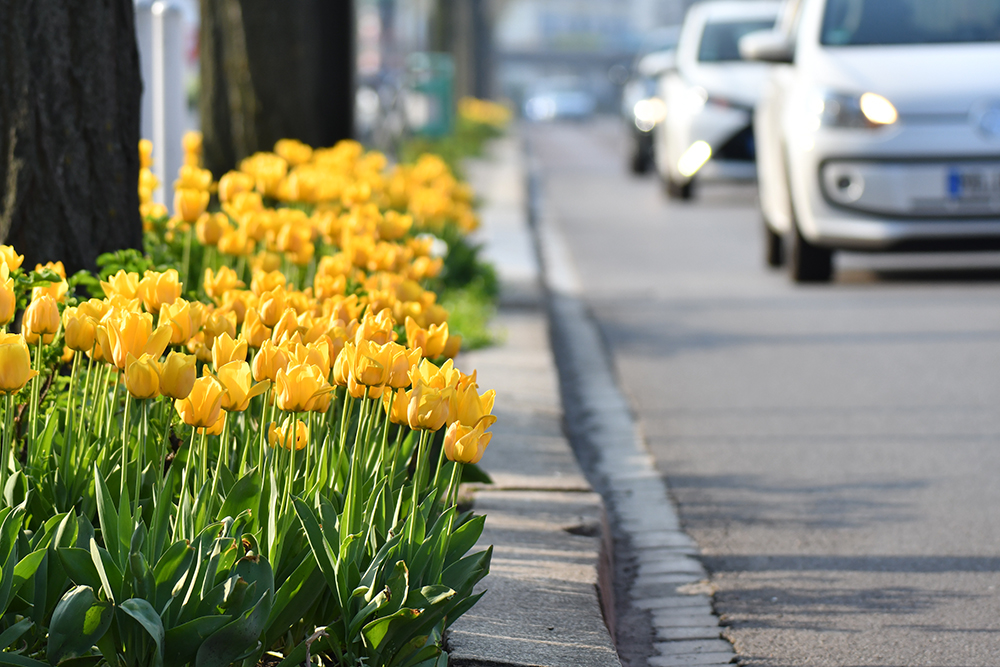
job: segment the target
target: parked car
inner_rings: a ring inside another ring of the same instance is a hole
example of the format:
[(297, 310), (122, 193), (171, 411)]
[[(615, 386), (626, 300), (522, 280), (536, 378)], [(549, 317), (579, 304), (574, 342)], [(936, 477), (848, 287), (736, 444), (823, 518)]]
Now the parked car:
[(768, 67), (764, 63), (743, 61), (738, 48), (739, 39), (749, 33), (773, 28), (781, 3), (776, 1), (745, 0), (741, 1), (724, 0), (695, 4), (686, 14), (678, 43), (675, 66), (661, 77), (660, 94), (666, 105), (665, 121), (657, 126), (654, 135), (656, 167), (669, 197), (686, 199), (691, 197), (694, 179), (751, 180), (755, 177), (752, 117), (760, 89), (768, 74)]
[(543, 79), (532, 86), (527, 95), (524, 105), (524, 114), (527, 119), (538, 122), (560, 119), (583, 120), (593, 115), (597, 105), (596, 97), (586, 84), (581, 79), (574, 77), (555, 77)]
[(782, 265), (786, 240), (791, 276), (795, 281), (826, 281), (832, 277), (834, 252), (840, 249), (878, 251), (1000, 249), (1000, 66), (1000, 0), (788, 0), (776, 30), (745, 36), (740, 47), (745, 57), (774, 63), (755, 119), (760, 200), (767, 243), (767, 263)]
[(622, 91), (621, 111), (628, 143), (628, 166), (633, 173), (640, 174), (648, 172), (654, 166), (654, 151), (653, 132), (656, 126), (665, 119), (666, 105), (657, 93), (657, 83), (660, 76), (675, 66), (675, 50), (680, 30), (680, 25), (663, 27), (652, 31), (647, 35), (643, 48), (635, 58)]

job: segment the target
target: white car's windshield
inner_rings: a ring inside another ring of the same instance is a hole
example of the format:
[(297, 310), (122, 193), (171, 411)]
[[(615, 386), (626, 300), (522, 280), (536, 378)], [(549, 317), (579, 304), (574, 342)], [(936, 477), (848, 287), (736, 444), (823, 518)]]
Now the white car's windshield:
[(856, 45), (952, 43), (1000, 41), (1000, 0), (827, 0), (820, 43), (827, 46)]
[(774, 20), (749, 20), (747, 21), (717, 22), (710, 22), (705, 25), (699, 48), (698, 58), (699, 62), (713, 62), (738, 61), (742, 59), (740, 55), (738, 46), (740, 38), (752, 32), (772, 29), (774, 25)]

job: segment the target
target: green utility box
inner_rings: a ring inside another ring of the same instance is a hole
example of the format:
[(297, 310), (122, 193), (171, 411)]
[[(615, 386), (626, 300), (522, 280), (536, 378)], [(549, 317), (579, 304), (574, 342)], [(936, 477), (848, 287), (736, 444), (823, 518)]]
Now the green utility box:
[(455, 67), (452, 55), (445, 53), (414, 53), (407, 58), (407, 80), (406, 115), (409, 127), (417, 135), (434, 138), (451, 134), (454, 128), (455, 116), (454, 85)]

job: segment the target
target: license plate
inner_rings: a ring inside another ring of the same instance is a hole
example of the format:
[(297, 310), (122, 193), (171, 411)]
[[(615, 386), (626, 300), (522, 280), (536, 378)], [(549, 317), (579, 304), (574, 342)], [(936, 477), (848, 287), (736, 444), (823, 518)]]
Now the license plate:
[(987, 167), (973, 168), (950, 168), (947, 175), (946, 186), (948, 196), (954, 200), (986, 200), (1000, 198), (1000, 167)]

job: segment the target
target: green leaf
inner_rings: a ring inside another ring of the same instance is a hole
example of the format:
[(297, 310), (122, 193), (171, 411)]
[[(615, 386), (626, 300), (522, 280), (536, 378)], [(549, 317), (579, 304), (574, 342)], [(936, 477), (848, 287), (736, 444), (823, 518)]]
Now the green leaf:
[(90, 552), (85, 550), (73, 547), (64, 547), (56, 550), (66, 572), (75, 585), (82, 586), (89, 586), (95, 589), (102, 587), (103, 581), (95, 565)]
[(139, 623), (156, 644), (156, 652), (152, 667), (162, 667), (163, 663), (164, 643), (164, 629), (160, 618), (148, 601), (140, 598), (132, 598), (123, 602), (118, 608)]
[(265, 592), (254, 607), (207, 638), (198, 650), (194, 667), (227, 667), (241, 656), (255, 649), (263, 631), (271, 606), (270, 596)]
[(117, 567), (108, 551), (98, 546), (96, 541), (92, 539), (90, 547), (91, 559), (101, 580), (103, 589), (110, 600), (114, 603), (121, 595), (124, 581), (122, 573)]
[(266, 624), (266, 645), (270, 646), (286, 633), (289, 628), (301, 619), (305, 610), (309, 609), (326, 589), (322, 572), (318, 569), (316, 559), (311, 556), (306, 557), (287, 579), (281, 585), (276, 592), (272, 608)]
[(330, 589), (335, 592), (339, 590), (335, 566), (337, 559), (333, 557), (331, 546), (326, 542), (323, 534), (314, 512), (300, 498), (293, 498), (295, 510), (305, 531), (310, 547), (320, 569)]
[(488, 574), (492, 553), (492, 545), (484, 551), (475, 553), (465, 557), (445, 569), (441, 577), (441, 583), (465, 595), (469, 594), (475, 584)]
[(51, 667), (48, 663), (26, 657), (16, 653), (0, 652), (0, 665), (8, 665), (12, 667)]
[(0, 651), (5, 650), (13, 644), (31, 628), (33, 624), (32, 618), (25, 618), (10, 627), (0, 634)]
[(229, 492), (217, 517), (220, 520), (226, 517), (235, 518), (243, 512), (249, 510), (254, 520), (259, 520), (259, 509), (261, 493), (261, 484), (260, 475), (255, 467), (236, 482)]
[(369, 644), (378, 652), (383, 652), (383, 645), (390, 637), (390, 633), (394, 625), (405, 625), (417, 619), (421, 613), (418, 609), (404, 608), (390, 615), (373, 620), (363, 628), (362, 633)]
[(165, 647), (164, 662), (165, 667), (183, 667), (194, 660), (198, 651), (205, 639), (218, 631), (232, 620), (232, 615), (217, 615), (200, 617), (166, 631), (164, 643)]
[(49, 631), (47, 657), (52, 664), (57, 664), (68, 658), (78, 657), (89, 651), (108, 630), (113, 618), (114, 607), (111, 602), (99, 600), (90, 586), (75, 586), (63, 596), (53, 613)]
[(195, 554), (195, 549), (184, 540), (173, 544), (167, 549), (153, 568), (153, 575), (156, 588), (154, 603), (156, 608), (162, 610), (169, 600), (176, 586), (182, 583)]
[(118, 513), (114, 506), (107, 485), (96, 463), (94, 467), (95, 483), (95, 490), (100, 529), (106, 548), (116, 563), (120, 562), (119, 545), (120, 545), (118, 532), (119, 520)]
[(472, 518), (461, 525), (451, 534), (447, 555), (445, 560), (446, 564), (450, 564), (461, 558), (473, 548), (480, 538), (484, 528), (486, 519), (485, 515), (480, 515)]

